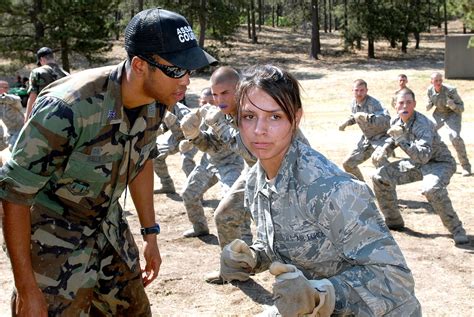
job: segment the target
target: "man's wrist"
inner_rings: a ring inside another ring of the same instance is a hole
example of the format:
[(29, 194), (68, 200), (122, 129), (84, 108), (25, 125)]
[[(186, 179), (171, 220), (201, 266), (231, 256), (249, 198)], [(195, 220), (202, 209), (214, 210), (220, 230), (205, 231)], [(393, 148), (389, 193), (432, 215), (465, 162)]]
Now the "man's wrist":
[(155, 223), (155, 225), (150, 227), (142, 227), (140, 230), (141, 235), (144, 236), (151, 234), (159, 234), (161, 229), (160, 228), (159, 224)]

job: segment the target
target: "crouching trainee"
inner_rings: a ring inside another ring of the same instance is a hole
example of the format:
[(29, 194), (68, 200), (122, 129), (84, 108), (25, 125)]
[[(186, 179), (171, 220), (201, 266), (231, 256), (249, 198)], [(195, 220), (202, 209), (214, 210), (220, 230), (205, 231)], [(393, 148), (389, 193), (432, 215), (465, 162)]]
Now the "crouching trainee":
[(248, 247), (242, 240), (235, 240), (225, 247), (221, 255), (221, 275), (224, 280), (248, 280), (251, 273), (258, 273), (268, 269), (276, 277), (273, 286), (274, 306), (264, 312), (265, 316), (300, 316), (310, 314), (314, 316), (346, 315), (367, 316), (421, 316), (421, 307), (414, 293), (414, 280), (399, 247), (386, 226), (375, 204), (373, 194), (367, 185), (344, 172), (318, 152), (294, 137), (302, 115), (302, 109), (298, 83), (293, 76), (277, 67), (268, 65), (253, 68), (247, 71), (241, 82), (237, 96), (239, 101), (239, 127), (244, 145), (259, 159), (249, 172), (245, 192), (245, 205), (250, 211), (257, 226), (257, 239)]

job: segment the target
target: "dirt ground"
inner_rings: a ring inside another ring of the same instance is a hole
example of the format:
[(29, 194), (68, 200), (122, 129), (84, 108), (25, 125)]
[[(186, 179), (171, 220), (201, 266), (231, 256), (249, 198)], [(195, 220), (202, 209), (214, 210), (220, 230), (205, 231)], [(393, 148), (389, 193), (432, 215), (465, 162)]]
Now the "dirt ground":
[[(421, 48), (417, 51), (411, 45), (407, 56), (399, 57), (383, 43), (377, 44), (376, 53), (380, 59), (367, 61), (364, 52), (343, 53), (337, 36), (333, 34), (322, 34), (323, 55), (319, 61), (308, 60), (309, 35), (299, 31), (265, 29), (259, 35), (259, 45), (250, 44), (244, 30), (234, 38), (233, 45), (220, 57), (224, 63), (240, 68), (256, 63), (277, 63), (293, 72), (300, 81), (304, 91), (304, 116), (302, 127), (313, 147), (340, 165), (360, 137), (360, 131), (354, 126), (341, 133), (336, 126), (349, 115), (352, 81), (361, 77), (368, 82), (369, 94), (379, 99), (388, 107), (392, 93), (397, 89), (397, 74), (402, 73), (408, 74), (408, 84), (417, 94), (418, 110), (424, 114), (426, 90), (432, 71), (444, 71), (444, 44), (442, 35), (436, 28), (422, 36)], [(180, 194), (154, 195), (157, 218), (162, 227), (159, 242), (163, 262), (159, 277), (147, 289), (154, 316), (249, 316), (257, 314), (272, 302), (271, 287), (273, 279), (268, 273), (257, 274), (248, 282), (217, 286), (206, 284), (203, 280), (204, 274), (218, 268), (219, 250), (213, 217), (213, 211), (221, 198), (219, 186), (214, 186), (205, 194), (204, 203), (211, 234), (202, 238), (183, 239), (182, 232), (190, 227)], [(455, 247), (449, 233), (421, 194), (420, 182), (398, 187), (399, 203), (407, 228), (405, 232), (392, 232), (414, 274), (417, 295), (425, 316), (474, 316), (474, 215), (470, 198), (474, 194), (473, 177), (462, 177), (459, 170), (452, 178), (448, 188), (453, 204), (472, 242), (462, 247)], [(465, 103), (462, 135), (465, 140), (469, 157), (474, 161), (474, 85), (472, 80), (449, 80), (445, 82), (456, 86)], [(0, 316), (9, 316), (8, 302), (13, 283), (8, 260), (2, 249), (0, 258)], [(176, 154), (167, 159), (178, 193), (181, 189), (186, 178), (180, 168), (180, 158)], [(199, 91), (208, 84), (208, 76), (200, 75), (191, 80), (187, 97), (188, 103), (194, 106)], [(129, 212), (127, 217), (137, 242), (141, 246), (138, 220), (130, 198), (124, 208)], [(367, 181), (375, 170), (368, 160), (360, 167)], [(444, 130), (440, 130), (442, 137), (451, 146)], [(396, 156), (403, 156), (399, 149)]]

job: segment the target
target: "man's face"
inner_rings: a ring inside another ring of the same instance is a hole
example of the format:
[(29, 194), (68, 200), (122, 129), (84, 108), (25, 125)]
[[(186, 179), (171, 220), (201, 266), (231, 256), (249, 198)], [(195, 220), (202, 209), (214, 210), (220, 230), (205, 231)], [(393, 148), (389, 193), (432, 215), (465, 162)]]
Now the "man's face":
[(4, 81), (0, 82), (0, 94), (8, 93), (9, 88), (9, 84), (6, 82), (2, 82)]
[(361, 102), (366, 98), (368, 90), (366, 86), (362, 84), (355, 84), (353, 87), (354, 99), (355, 97), (356, 101), (360, 103)]
[(407, 82), (408, 82), (407, 78), (403, 76), (399, 76), (398, 80), (400, 89), (406, 88)]
[(433, 77), (432, 76), (431, 82), (433, 85), (435, 89), (435, 90), (439, 92), (441, 88), (443, 81), (443, 77), (441, 75), (437, 75)]
[(236, 89), (237, 83), (233, 82), (222, 82), (224, 83), (215, 84), (211, 85), (211, 88), (214, 101), (214, 104), (220, 108), (223, 113), (227, 114), (236, 115), (237, 111), (237, 104), (235, 98)]
[[(190, 82), (190, 76), (188, 72), (182, 78), (173, 78), (166, 75), (162, 70), (155, 68), (155, 70), (149, 69), (148, 72), (147, 77), (145, 78), (143, 90), (146, 95), (162, 103), (169, 107), (171, 107), (184, 98), (187, 87)], [(154, 61), (162, 65), (173, 66), (171, 63), (159, 57), (155, 56)]]
[(206, 104), (209, 104), (214, 105), (214, 99), (212, 95), (213, 94), (209, 95), (201, 94), (200, 98), (199, 99), (199, 105), (202, 106)]
[(395, 111), (396, 109), (397, 113), (402, 120), (403, 122), (407, 122), (412, 116), (414, 112), (414, 110), (416, 106), (416, 102), (411, 94), (405, 94), (401, 95), (397, 95), (397, 101), (395, 107)]

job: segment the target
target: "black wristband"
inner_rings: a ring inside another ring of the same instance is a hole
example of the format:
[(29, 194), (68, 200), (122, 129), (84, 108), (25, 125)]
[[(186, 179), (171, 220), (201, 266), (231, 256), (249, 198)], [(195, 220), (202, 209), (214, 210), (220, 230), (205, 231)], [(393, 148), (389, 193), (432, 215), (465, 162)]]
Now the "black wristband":
[(155, 223), (155, 225), (151, 227), (142, 228), (140, 229), (141, 235), (146, 236), (144, 235), (153, 234), (159, 234), (160, 232), (160, 228), (159, 224)]

